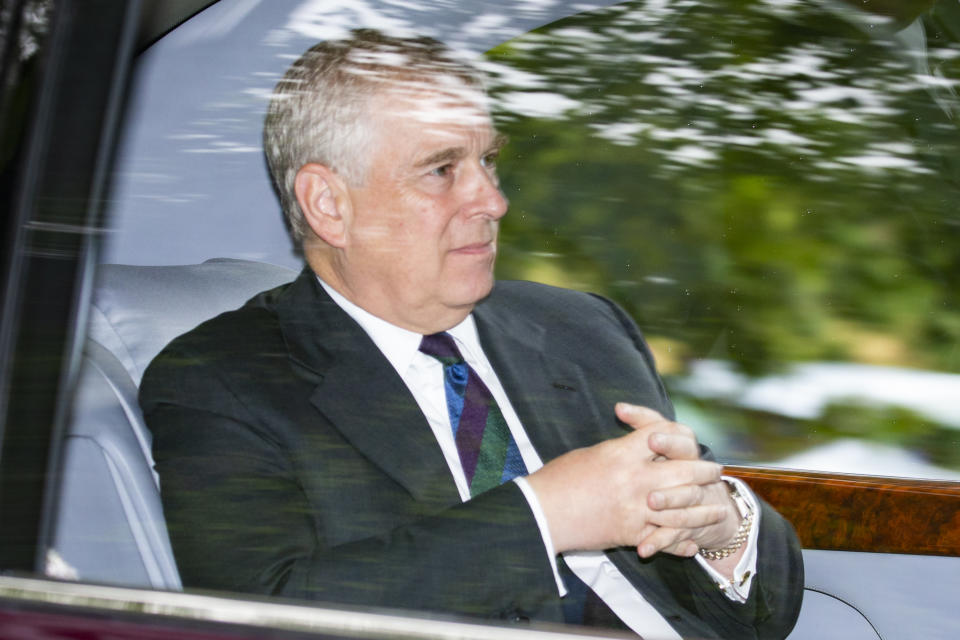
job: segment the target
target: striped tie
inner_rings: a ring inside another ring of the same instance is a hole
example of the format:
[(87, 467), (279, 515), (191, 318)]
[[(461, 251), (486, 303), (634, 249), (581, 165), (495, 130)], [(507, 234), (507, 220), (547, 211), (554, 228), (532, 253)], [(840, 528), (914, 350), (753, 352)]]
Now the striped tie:
[(489, 390), (474, 370), (465, 362), (452, 337), (446, 332), (423, 336), (419, 350), (443, 363), (446, 399), (451, 424), (459, 456), (472, 497), (521, 475), (526, 475), (527, 471), (519, 451), (500, 410)]
[[(526, 475), (527, 471), (516, 444), (497, 404), (487, 387), (476, 373), (463, 359), (452, 337), (446, 332), (423, 336), (419, 350), (443, 363), (445, 388), (449, 416), (459, 455), (472, 497), (521, 475)], [(562, 600), (566, 623), (626, 630), (630, 630), (596, 594), (571, 571), (562, 561), (558, 566), (570, 593)]]

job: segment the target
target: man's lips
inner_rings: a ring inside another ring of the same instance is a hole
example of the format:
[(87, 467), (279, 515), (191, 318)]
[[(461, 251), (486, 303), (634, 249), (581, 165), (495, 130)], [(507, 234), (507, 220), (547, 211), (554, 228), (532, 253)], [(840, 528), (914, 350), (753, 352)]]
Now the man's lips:
[(453, 253), (467, 255), (484, 254), (496, 251), (495, 250), (495, 241), (489, 240), (462, 245), (450, 251)]

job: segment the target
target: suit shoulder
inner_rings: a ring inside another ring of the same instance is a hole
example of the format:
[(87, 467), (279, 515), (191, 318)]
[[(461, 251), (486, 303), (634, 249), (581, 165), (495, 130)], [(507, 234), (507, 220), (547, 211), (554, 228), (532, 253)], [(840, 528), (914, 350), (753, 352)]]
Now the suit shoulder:
[(283, 339), (276, 316), (271, 307), (271, 297), (276, 292), (272, 290), (257, 295), (240, 308), (222, 313), (173, 339), (152, 360), (144, 373), (140, 388), (141, 403), (156, 396), (165, 396), (170, 387), (175, 387), (180, 390), (207, 387), (217, 378), (239, 371), (262, 369), (263, 361), (285, 352)]
[(614, 302), (600, 295), (528, 281), (498, 281), (493, 291), (487, 300), (492, 305), (505, 307), (531, 317), (545, 316), (553, 321), (561, 321), (565, 319), (582, 322), (585, 315), (598, 315), (621, 324), (626, 314)]
[(224, 312), (203, 322), (193, 329), (172, 340), (160, 353), (156, 358), (161, 358), (171, 353), (202, 353), (212, 358), (221, 355), (237, 358), (247, 352), (257, 352), (267, 343), (282, 339), (276, 316), (270, 307), (268, 297), (273, 291), (269, 291), (257, 295), (243, 306), (237, 309)]

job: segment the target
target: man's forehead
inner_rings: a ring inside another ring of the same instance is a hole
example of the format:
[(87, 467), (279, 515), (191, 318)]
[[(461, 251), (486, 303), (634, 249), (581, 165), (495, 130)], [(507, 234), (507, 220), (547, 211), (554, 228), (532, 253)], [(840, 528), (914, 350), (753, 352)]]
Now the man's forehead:
[(428, 125), (457, 125), (467, 127), (492, 127), (491, 120), (488, 109), (488, 99), (484, 92), (464, 84), (440, 87), (423, 83), (397, 82), (387, 87), (375, 109), (380, 115), (390, 119), (396, 118)]

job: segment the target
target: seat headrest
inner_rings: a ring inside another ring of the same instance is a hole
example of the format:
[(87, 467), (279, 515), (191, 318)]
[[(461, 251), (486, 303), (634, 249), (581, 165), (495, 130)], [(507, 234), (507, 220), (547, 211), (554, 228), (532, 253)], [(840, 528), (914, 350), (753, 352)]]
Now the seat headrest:
[(238, 308), (257, 293), (293, 280), (298, 273), (285, 267), (249, 261), (229, 259), (213, 259), (200, 264), (176, 266), (101, 265), (98, 270), (96, 286), (93, 297), (88, 337), (111, 351), (126, 368), (134, 382), (138, 385), (148, 364), (167, 343), (206, 320), (228, 310)]

